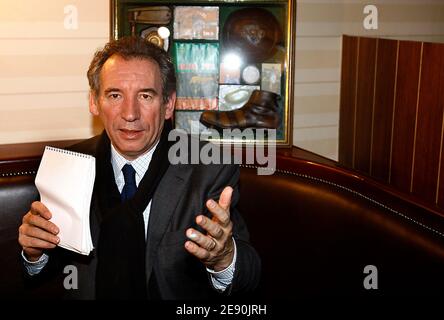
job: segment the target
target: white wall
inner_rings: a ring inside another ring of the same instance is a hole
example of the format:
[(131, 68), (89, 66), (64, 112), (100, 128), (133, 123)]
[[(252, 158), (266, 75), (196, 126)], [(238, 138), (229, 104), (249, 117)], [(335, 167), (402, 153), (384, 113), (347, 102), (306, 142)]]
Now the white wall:
[[(109, 32), (109, 0), (0, 0), (0, 144), (12, 143), (81, 138), (92, 136), (99, 128), (94, 125), (88, 110), (87, 97), (88, 87), (86, 72), (94, 51), (107, 41)], [(65, 13), (64, 10), (66, 5), (74, 5), (78, 11), (78, 29), (70, 30), (65, 28), (65, 19), (72, 11)]]

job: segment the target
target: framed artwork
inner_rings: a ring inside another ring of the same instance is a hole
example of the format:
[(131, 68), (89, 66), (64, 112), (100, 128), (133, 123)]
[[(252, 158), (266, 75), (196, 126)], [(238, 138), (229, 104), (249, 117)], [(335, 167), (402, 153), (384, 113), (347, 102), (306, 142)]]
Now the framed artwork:
[[(175, 126), (191, 133), (198, 131), (201, 135), (216, 128), (221, 134), (219, 139), (212, 134), (210, 140), (223, 143), (238, 144), (257, 144), (274, 142), (277, 147), (291, 147), (292, 119), (296, 1), (288, 0), (267, 1), (263, 0), (206, 0), (173, 0), (157, 1), (135, 0), (111, 0), (111, 14), (110, 37), (114, 39), (129, 35), (138, 35), (158, 45), (168, 51), (172, 58), (176, 68), (177, 84), (177, 98), (175, 114)], [(266, 135), (254, 135), (247, 139), (234, 136), (227, 138), (221, 131), (239, 129), (252, 129), (254, 133), (265, 129)], [(217, 123), (222, 117), (229, 123)], [(217, 119), (213, 123), (207, 119)]]

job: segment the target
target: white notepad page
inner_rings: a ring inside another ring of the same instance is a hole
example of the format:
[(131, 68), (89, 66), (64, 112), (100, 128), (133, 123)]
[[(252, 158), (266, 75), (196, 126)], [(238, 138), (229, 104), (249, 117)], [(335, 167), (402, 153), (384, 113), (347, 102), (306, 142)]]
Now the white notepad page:
[(35, 184), (40, 194), (41, 201), (49, 210), (52, 214), (51, 221), (58, 227), (60, 231), (58, 235), (60, 239), (59, 246), (77, 252), (81, 254), (88, 255), (93, 248), (91, 237), (89, 221), (91, 201), (95, 177), (95, 158), (92, 156), (47, 146), (45, 149), (35, 180)]

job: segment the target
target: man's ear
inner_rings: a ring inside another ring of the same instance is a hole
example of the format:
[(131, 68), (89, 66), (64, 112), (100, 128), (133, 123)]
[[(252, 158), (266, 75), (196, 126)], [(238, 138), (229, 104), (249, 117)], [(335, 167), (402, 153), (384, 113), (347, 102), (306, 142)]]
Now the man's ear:
[(166, 120), (170, 119), (173, 115), (175, 107), (176, 99), (176, 92), (173, 92), (170, 96), (168, 101), (165, 105), (165, 120)]
[(99, 115), (99, 110), (97, 102), (97, 98), (98, 99), (94, 92), (91, 90), (90, 89), (89, 96), (89, 110), (92, 115), (97, 116)]

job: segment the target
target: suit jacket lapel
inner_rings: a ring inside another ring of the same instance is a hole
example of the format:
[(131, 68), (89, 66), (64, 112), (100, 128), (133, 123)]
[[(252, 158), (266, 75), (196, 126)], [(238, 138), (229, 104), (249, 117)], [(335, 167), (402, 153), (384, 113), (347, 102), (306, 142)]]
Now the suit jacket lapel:
[[(152, 201), (148, 226), (146, 253), (146, 278), (148, 283), (152, 271), (153, 261), (155, 257), (156, 251), (162, 238), (165, 233), (172, 216), (178, 203), (184, 192), (183, 192), (189, 183), (189, 177), (193, 171), (192, 166), (171, 165), (165, 174), (154, 195)], [(173, 190), (172, 186), (174, 186), (174, 192), (170, 192)]]
[(90, 229), (92, 241), (94, 248), (97, 248), (98, 240), (100, 229), (101, 216), (100, 212), (99, 201), (98, 196), (94, 193), (91, 201), (90, 218)]

